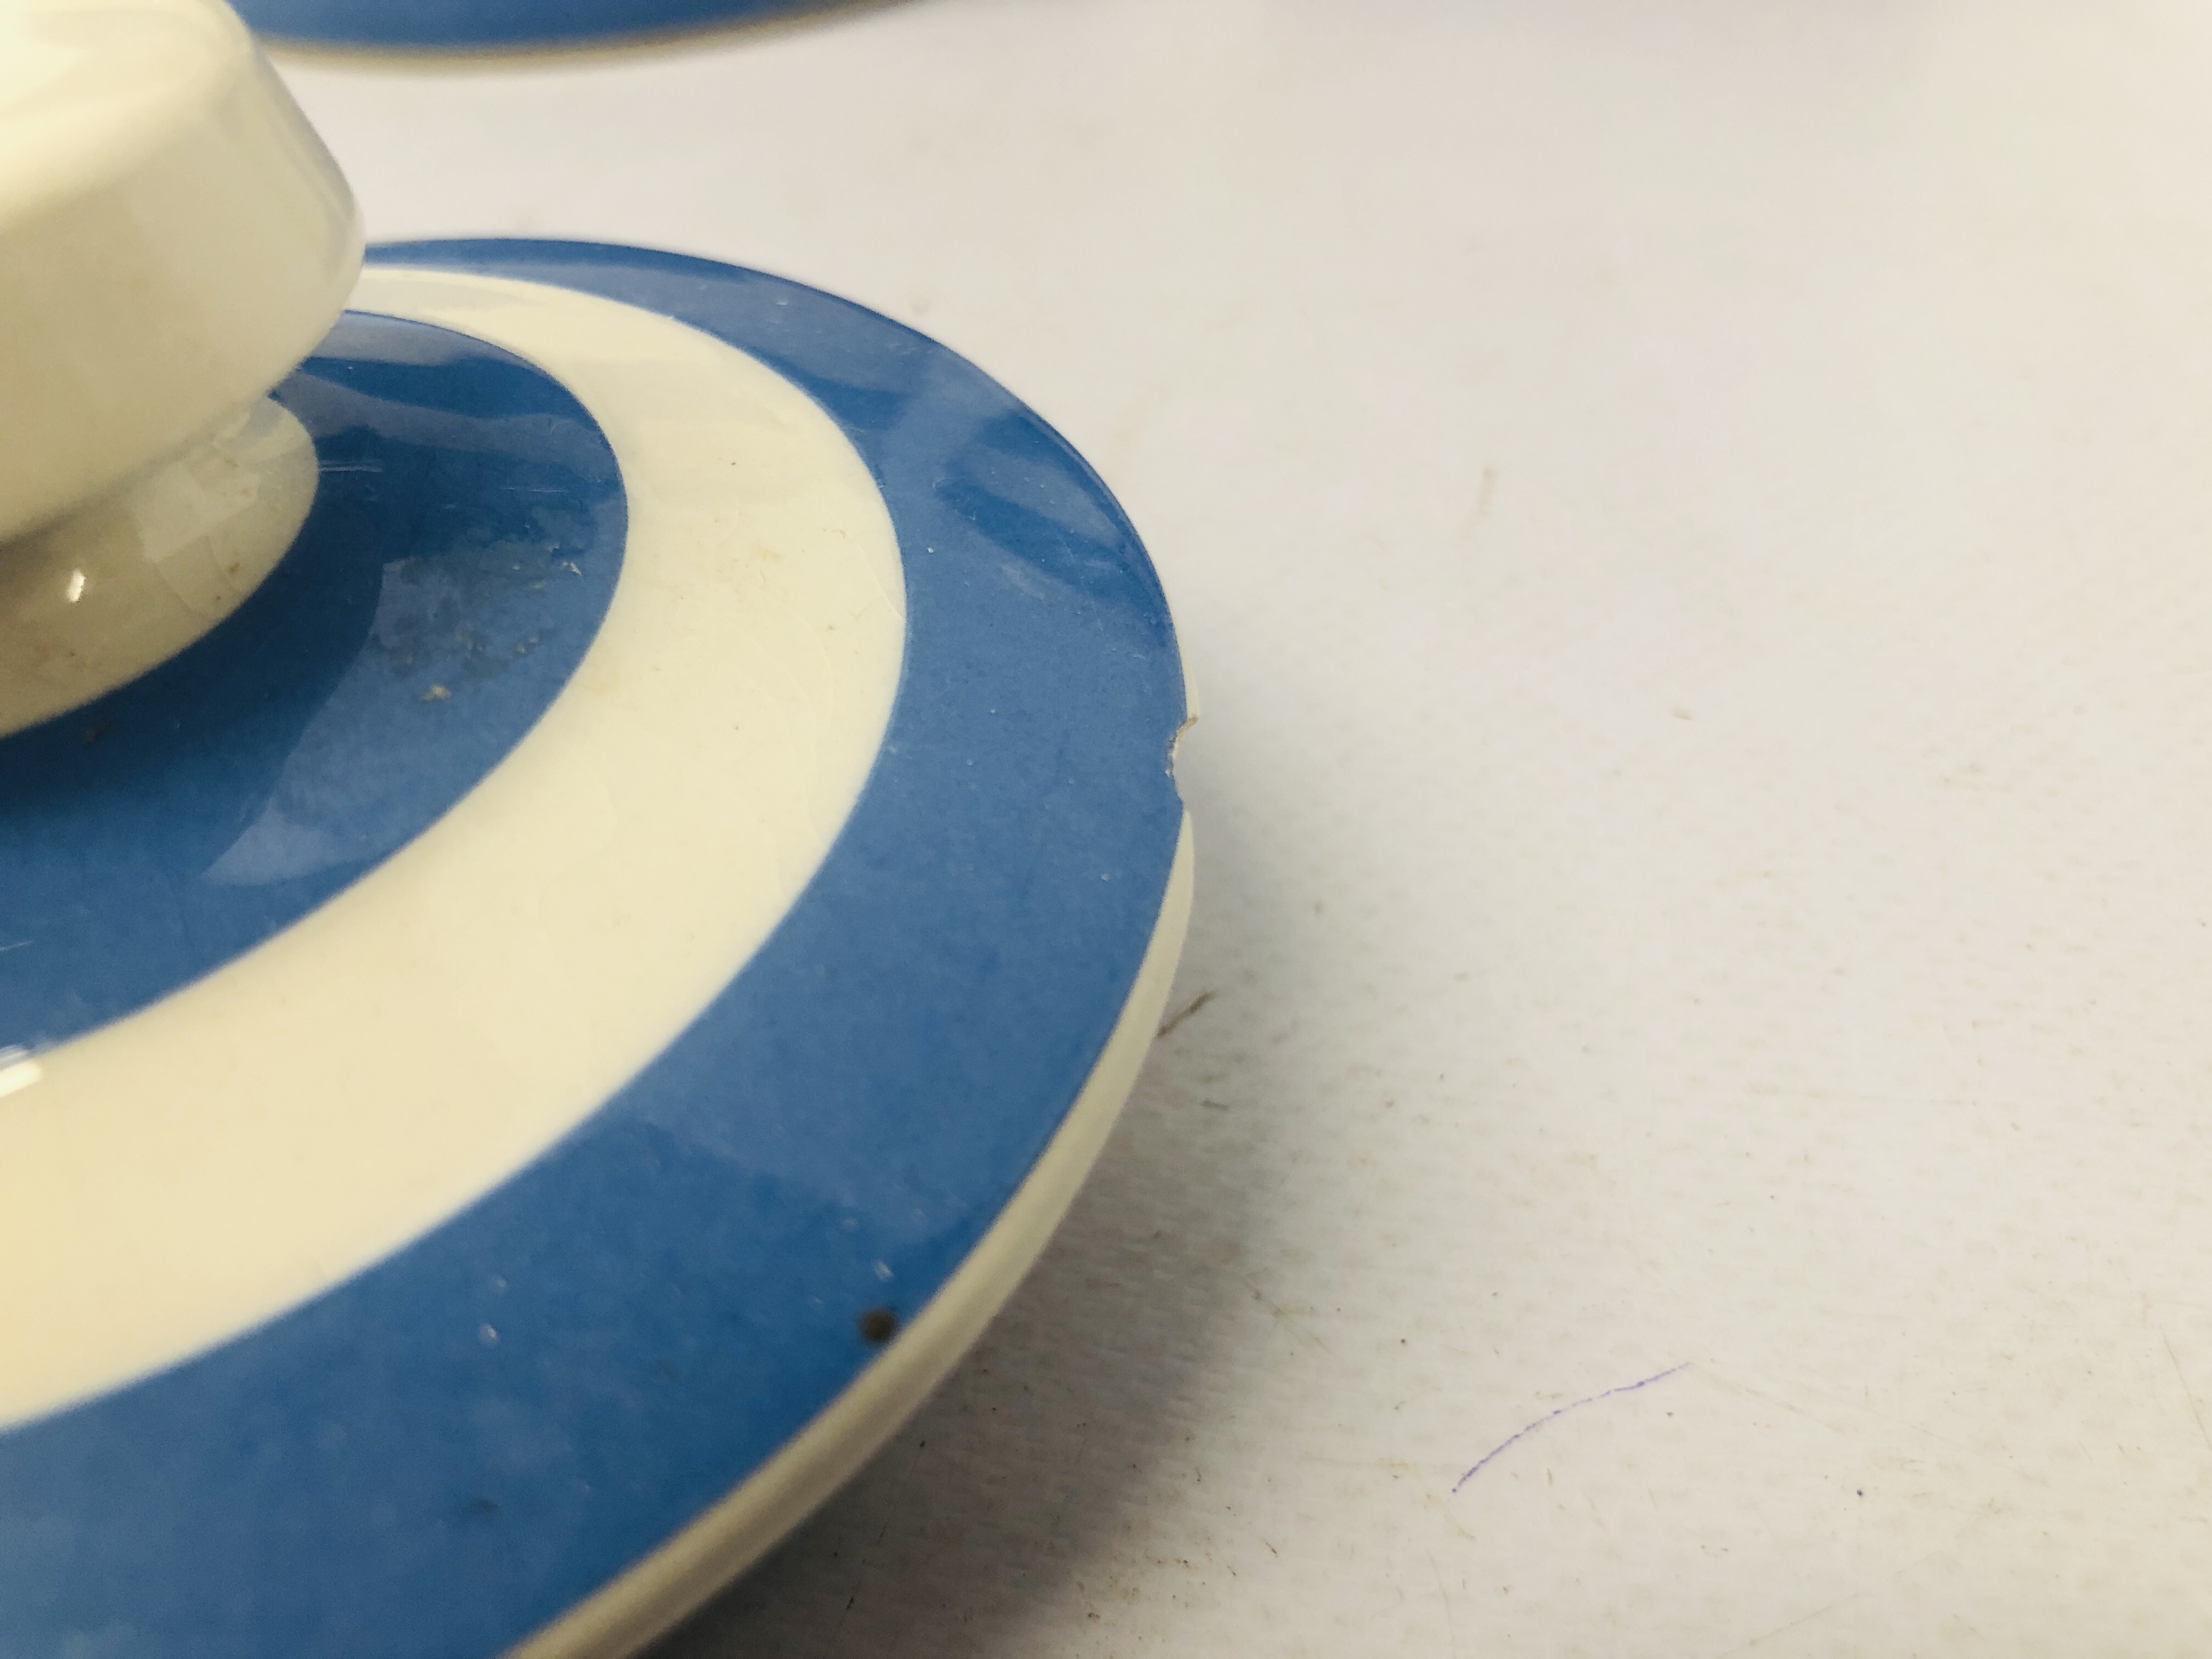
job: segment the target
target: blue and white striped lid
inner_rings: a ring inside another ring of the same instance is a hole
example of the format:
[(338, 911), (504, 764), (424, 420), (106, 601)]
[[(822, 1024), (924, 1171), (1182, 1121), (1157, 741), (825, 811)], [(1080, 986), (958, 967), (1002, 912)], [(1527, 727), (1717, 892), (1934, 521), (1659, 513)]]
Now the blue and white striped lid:
[(955, 354), (875, 314), (787, 281), (691, 258), (585, 244), (465, 240), (379, 249), (347, 318), (276, 396), (315, 439), (320, 485), (293, 550), (226, 622), (152, 672), (61, 717), (0, 738), (0, 1653), (102, 1659), (623, 1652), (796, 1521), (918, 1401), (1011, 1290), (1094, 1155), (1156, 1023), (1188, 907), (1189, 842), (1170, 767), (1188, 709), (1169, 610), (1135, 533), (1096, 476), (1043, 422)]

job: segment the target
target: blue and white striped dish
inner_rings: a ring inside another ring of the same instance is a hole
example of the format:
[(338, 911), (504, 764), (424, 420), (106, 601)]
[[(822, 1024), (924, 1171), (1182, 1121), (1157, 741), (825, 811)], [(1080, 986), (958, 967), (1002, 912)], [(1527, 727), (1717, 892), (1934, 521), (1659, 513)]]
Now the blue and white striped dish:
[(317, 504), (289, 556), (230, 619), (156, 671), (63, 718), (0, 739), (0, 1654), (95, 1659), (618, 1654), (642, 1643), (787, 1529), (877, 1445), (966, 1347), (1042, 1246), (1103, 1139), (1158, 1018), (1188, 907), (1189, 839), (1170, 769), (1187, 701), (1169, 611), (1137, 537), (1095, 475), (1046, 424), (961, 358), (887, 319), (787, 281), (690, 258), (584, 244), (470, 240), (377, 250), (352, 313), (277, 395), (317, 440)]

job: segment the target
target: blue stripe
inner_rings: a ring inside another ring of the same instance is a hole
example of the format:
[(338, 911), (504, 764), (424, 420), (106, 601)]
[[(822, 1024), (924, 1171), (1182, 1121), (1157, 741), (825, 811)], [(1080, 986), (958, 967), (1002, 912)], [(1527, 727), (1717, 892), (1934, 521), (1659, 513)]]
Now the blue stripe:
[(1055, 433), (963, 360), (887, 319), (779, 279), (677, 257), (568, 243), (416, 244), (376, 257), (550, 281), (663, 311), (757, 354), (814, 395), (851, 438), (884, 489), (899, 538), (910, 607), (905, 669), (883, 752), (827, 862), (764, 949), (678, 1042), (555, 1151), (450, 1224), (301, 1310), (168, 1373), (0, 1438), (0, 1655), (98, 1658), (486, 1655), (510, 1644), (635, 1562), (744, 1479), (848, 1384), (870, 1355), (859, 1316), (880, 1307), (909, 1317), (970, 1252), (1060, 1124), (1133, 983), (1164, 890), (1182, 815), (1166, 762), (1185, 704), (1173, 633), (1160, 590), (1134, 534), (1100, 482)]
[(563, 43), (706, 27), (820, 9), (823, 0), (240, 0), (236, 9), (253, 29), (297, 41), (394, 48), (480, 48)]

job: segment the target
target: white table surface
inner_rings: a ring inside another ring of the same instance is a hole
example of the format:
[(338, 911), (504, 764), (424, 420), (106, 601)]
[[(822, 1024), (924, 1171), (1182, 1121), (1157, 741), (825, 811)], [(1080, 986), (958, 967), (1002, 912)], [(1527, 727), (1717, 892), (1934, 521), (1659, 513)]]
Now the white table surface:
[(1200, 897), (1168, 1034), (1068, 1227), (981, 1348), (866, 1474), (662, 1656), (1224, 1655), (2203, 1655), (2212, 1623), (2212, 12), (2185, 3), (1520, 3), (1516, 0), (919, 0), (659, 52), (437, 72), (285, 61), (287, 76), (357, 185), (374, 236), (514, 232), (641, 241), (753, 264), (850, 295), (945, 339), (1030, 399), (1096, 461), (1144, 532), (1176, 600), (1206, 714), (1181, 769), (1200, 835)]

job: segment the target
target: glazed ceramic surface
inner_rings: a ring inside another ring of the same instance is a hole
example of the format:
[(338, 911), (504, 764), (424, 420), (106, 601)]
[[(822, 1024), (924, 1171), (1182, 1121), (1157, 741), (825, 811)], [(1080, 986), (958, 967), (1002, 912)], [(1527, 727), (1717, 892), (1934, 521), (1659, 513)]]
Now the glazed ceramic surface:
[(298, 1656), (621, 1652), (787, 1527), (908, 1410), (1012, 1285), (1081, 1177), (1156, 1024), (1187, 907), (1188, 854), (1170, 751), (1188, 710), (1162, 590), (1127, 521), (1091, 472), (1037, 417), (954, 355), (876, 315), (781, 280), (700, 261), (591, 245), (474, 241), (380, 251), (346, 318), (276, 395), (320, 460), (313, 507), (289, 555), (218, 626), (147, 675), (0, 741), (0, 1653)]
[(420, 51), (527, 48), (702, 28), (817, 9), (822, 0), (246, 0), (238, 8), (252, 27), (301, 44)]

